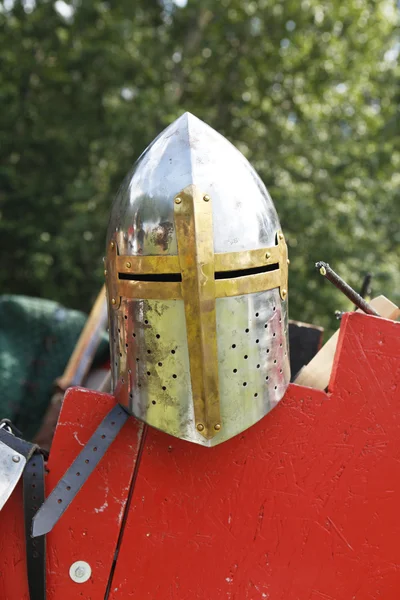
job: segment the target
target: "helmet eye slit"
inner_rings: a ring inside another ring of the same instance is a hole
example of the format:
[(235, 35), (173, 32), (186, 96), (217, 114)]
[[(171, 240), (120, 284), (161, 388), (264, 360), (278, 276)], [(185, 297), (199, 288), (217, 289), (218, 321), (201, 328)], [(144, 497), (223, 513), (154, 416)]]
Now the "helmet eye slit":
[[(157, 282), (182, 282), (182, 277), (181, 273), (163, 273), (155, 274), (133, 273), (125, 273), (119, 272), (118, 276), (120, 280), (140, 281)], [(238, 270), (215, 272), (215, 279), (218, 280), (230, 279), (249, 276), (279, 270), (279, 263), (274, 264), (266, 265)]]
[(275, 271), (279, 269), (279, 263), (274, 263), (276, 264), (264, 265), (257, 267), (253, 267), (245, 269), (228, 271), (215, 272), (215, 279), (218, 280), (229, 279), (248, 276)]
[(119, 272), (118, 276), (120, 280), (140, 281), (157, 282), (182, 282), (182, 277), (181, 273), (159, 273), (155, 274), (133, 273), (123, 273)]

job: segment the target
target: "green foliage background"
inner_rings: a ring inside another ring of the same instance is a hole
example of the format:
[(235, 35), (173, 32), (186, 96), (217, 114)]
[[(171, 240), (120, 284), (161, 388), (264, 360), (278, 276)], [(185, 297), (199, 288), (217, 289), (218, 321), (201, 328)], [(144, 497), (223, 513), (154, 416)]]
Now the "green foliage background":
[(400, 303), (399, 247), (400, 233), (399, 49), (398, 15), (395, 0), (240, 0), (128, 0), (98, 1), (3, 0), (0, 4), (1, 37), (0, 110), (0, 228), (2, 259), (0, 278), (1, 291), (53, 298), (71, 307), (88, 310), (102, 282), (105, 232), (112, 199), (123, 177), (139, 154), (165, 126), (188, 109), (225, 135), (249, 158), (264, 180), (274, 200), (290, 245), (290, 317), (330, 326), (335, 308), (350, 308), (347, 301), (314, 271), (314, 262), (325, 259), (357, 289), (367, 271), (374, 273), (374, 290)]

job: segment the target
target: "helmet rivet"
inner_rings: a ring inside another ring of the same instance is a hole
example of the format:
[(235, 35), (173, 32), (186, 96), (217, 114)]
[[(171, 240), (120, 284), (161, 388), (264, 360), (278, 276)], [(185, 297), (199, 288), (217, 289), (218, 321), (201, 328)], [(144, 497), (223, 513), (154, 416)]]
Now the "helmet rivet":
[(290, 265), (290, 259), (287, 259), (287, 264)]
[(20, 461), (20, 456), (18, 455), (13, 455), (12, 457), (12, 461), (15, 463), (19, 463)]
[(214, 428), (217, 432), (218, 431), (221, 429), (221, 425), (220, 423), (216, 423), (214, 426)]
[(206, 202), (210, 201), (210, 196), (206, 194), (205, 196), (204, 194), (203, 200)]
[(180, 204), (182, 201), (183, 200), (179, 197), (177, 197), (176, 196), (175, 201), (176, 204)]
[(117, 299), (113, 298), (112, 297), (111, 302), (114, 306), (116, 304), (116, 300)]
[(112, 241), (110, 245), (112, 250), (113, 248), (114, 250), (115, 245), (114, 241), (113, 243)]
[(126, 262), (126, 268), (131, 268), (131, 262), (127, 261), (129, 262)]
[(278, 235), (279, 240), (283, 240), (284, 238), (284, 236), (282, 232), (281, 231)]
[(204, 425), (202, 423), (198, 423), (200, 424), (197, 424), (197, 430), (201, 432), (202, 431), (204, 430)]
[(265, 258), (268, 259), (271, 257), (271, 253), (270, 252), (266, 252)]
[(281, 295), (283, 299), (285, 298), (287, 294), (287, 290), (286, 289), (282, 289), (281, 291)]
[(104, 270), (104, 275), (107, 276), (107, 270)]

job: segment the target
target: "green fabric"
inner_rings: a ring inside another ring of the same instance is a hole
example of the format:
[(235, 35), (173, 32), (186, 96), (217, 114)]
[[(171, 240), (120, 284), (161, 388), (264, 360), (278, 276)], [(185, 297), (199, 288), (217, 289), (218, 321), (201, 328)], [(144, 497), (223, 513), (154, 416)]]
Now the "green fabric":
[[(54, 390), (54, 381), (62, 375), (88, 316), (78, 311), (69, 310), (52, 301), (21, 296), (4, 295), (0, 297), (0, 418), (10, 418), (26, 439), (32, 439), (39, 427)], [(95, 357), (95, 363), (106, 360), (108, 355), (108, 337), (105, 333)]]

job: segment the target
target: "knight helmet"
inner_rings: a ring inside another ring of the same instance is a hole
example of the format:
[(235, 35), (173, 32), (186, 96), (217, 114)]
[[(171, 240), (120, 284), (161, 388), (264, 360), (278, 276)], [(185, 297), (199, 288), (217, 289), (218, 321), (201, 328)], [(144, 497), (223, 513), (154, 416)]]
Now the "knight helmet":
[(287, 302), (288, 278), (287, 248), (274, 205), (262, 181), (243, 155), (221, 135), (190, 113), (185, 113), (161, 133), (139, 158), (123, 183), (113, 204), (107, 238), (106, 264), (113, 387), (118, 402), (137, 418), (171, 435), (206, 446), (214, 446), (242, 432), (266, 415), (283, 396), (290, 379)]

